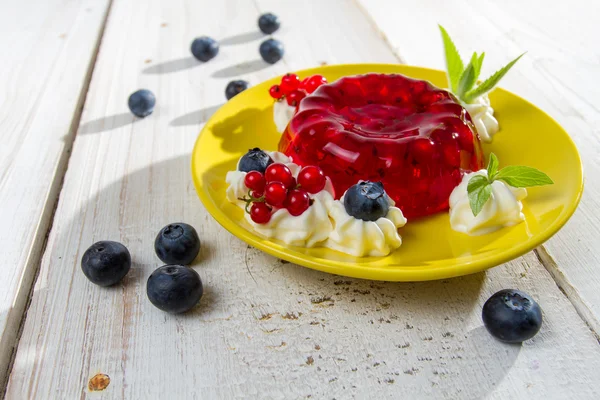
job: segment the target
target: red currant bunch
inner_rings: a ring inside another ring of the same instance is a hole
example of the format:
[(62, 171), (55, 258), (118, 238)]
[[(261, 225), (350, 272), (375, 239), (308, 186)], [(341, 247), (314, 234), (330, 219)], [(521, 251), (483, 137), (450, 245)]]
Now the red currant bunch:
[(301, 100), (309, 94), (313, 93), (319, 86), (327, 83), (327, 80), (321, 75), (314, 75), (306, 78), (301, 81), (296, 74), (288, 73), (282, 77), (280, 84), (274, 85), (269, 89), (270, 96), (276, 100), (286, 99), (287, 104), (291, 106), (297, 107)]
[(314, 75), (304, 79), (300, 84), (300, 89), (304, 90), (305, 91), (309, 94), (313, 93), (318, 87), (324, 84), (328, 84), (326, 78), (321, 75)]
[(286, 208), (292, 216), (298, 216), (308, 209), (312, 202), (308, 193), (315, 194), (322, 190), (326, 183), (326, 178), (321, 169), (315, 166), (306, 166), (300, 170), (297, 183), (290, 169), (283, 163), (273, 163), (268, 166), (263, 174), (258, 171), (251, 171), (246, 174), (244, 182), (249, 191), (249, 198), (244, 197), (239, 200), (246, 201), (246, 209), (253, 221), (259, 224), (264, 224), (270, 221), (273, 208)]

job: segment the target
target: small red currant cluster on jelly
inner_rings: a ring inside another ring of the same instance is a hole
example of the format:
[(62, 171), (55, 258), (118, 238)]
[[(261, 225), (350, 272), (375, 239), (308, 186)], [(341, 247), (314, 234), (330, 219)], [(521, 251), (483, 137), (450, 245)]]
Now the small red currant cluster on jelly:
[(312, 93), (320, 86), (327, 83), (327, 80), (321, 75), (314, 75), (306, 78), (301, 81), (296, 74), (288, 73), (282, 77), (280, 84), (272, 86), (269, 91), (270, 96), (277, 100), (285, 99), (288, 105), (296, 107), (303, 98)]
[(318, 166), (308, 166), (301, 168), (296, 181), (287, 165), (280, 163), (272, 163), (266, 169), (264, 174), (258, 171), (251, 171), (246, 174), (244, 181), (249, 190), (248, 197), (239, 198), (246, 203), (246, 209), (254, 223), (265, 224), (270, 221), (273, 210), (284, 208), (293, 216), (298, 216), (305, 212), (313, 202), (308, 195), (320, 192), (325, 187), (326, 177)]

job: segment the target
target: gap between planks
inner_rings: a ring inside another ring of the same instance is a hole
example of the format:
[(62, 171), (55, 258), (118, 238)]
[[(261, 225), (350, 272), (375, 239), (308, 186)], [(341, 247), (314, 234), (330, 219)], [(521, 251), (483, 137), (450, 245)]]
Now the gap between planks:
[(0, 383), (0, 399), (5, 399), (8, 382), (11, 374), (28, 311), (32, 300), (33, 291), (39, 275), (42, 258), (46, 251), (49, 236), (53, 226), (58, 203), (64, 183), (66, 172), (68, 168), (73, 146), (79, 126), (83, 111), (102, 41), (113, 4), (113, 0), (109, 0), (93, 50), (85, 76), (83, 85), (78, 98), (74, 114), (65, 139), (65, 145), (58, 164), (57, 171), (49, 191), (46, 208), (51, 210), (46, 218), (42, 215), (39, 231), (44, 231), (43, 239), (35, 239), (40, 247), (38, 252), (34, 249), (37, 245), (33, 244), (31, 254), (34, 259), (27, 262), (35, 266), (31, 272), (33, 276), (29, 283), (27, 298), (22, 310), (18, 329), (13, 340), (9, 343), (12, 347), (11, 354), (4, 373), (4, 377)]
[(600, 336), (598, 332), (600, 327), (600, 323), (595, 317), (590, 308), (583, 299), (577, 290), (561, 270), (553, 258), (548, 252), (545, 247), (541, 246), (533, 250), (538, 259), (548, 272), (554, 281), (558, 288), (574, 307), (577, 313), (597, 339), (597, 340), (600, 345)]
[[(563, 272), (545, 247), (542, 245), (532, 250), (540, 262), (548, 272), (561, 292), (572, 304), (580, 317), (586, 324), (600, 344), (600, 322), (594, 315), (591, 309), (582, 298), (577, 290)], [(389, 48), (392, 53), (398, 60), (402, 64), (408, 64), (397, 48), (389, 40), (386, 33), (380, 29), (375, 19), (363, 5), (360, 0), (351, 0), (361, 12), (362, 12), (383, 41)]]
[(400, 64), (407, 64), (406, 60), (392, 44), (389, 40), (387, 35), (379, 27), (375, 19), (374, 18), (362, 4), (360, 0), (351, 0), (360, 12), (364, 15), (366, 20), (370, 23), (374, 31), (380, 36), (382, 40), (390, 50), (391, 54), (396, 58), (397, 58)]

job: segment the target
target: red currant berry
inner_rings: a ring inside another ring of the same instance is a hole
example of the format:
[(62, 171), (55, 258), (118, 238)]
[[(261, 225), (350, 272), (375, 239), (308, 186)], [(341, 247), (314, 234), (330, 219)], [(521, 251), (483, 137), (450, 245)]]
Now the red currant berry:
[(288, 195), (284, 204), (285, 207), (289, 212), (292, 216), (298, 216), (308, 209), (310, 203), (310, 199), (308, 195), (304, 190), (298, 189), (293, 189), (288, 192)]
[(288, 96), (287, 95), (296, 90), (297, 90), (300, 84), (300, 81), (297, 75), (289, 73), (283, 76), (280, 84), (280, 88), (284, 95)]
[(271, 97), (278, 100), (283, 97), (284, 94), (283, 93), (279, 85), (274, 85), (269, 89), (269, 93)]
[(274, 207), (283, 207), (285, 201), (287, 197), (288, 191), (284, 184), (280, 182), (271, 182), (266, 185), (265, 192), (265, 201), (270, 205)]
[(301, 81), (299, 86), (299, 90), (303, 90), (306, 91), (306, 86), (311, 77), (306, 77)]
[(258, 224), (264, 224), (270, 221), (271, 215), (271, 209), (263, 202), (256, 202), (251, 205), (250, 211), (250, 216), (253, 221)]
[(244, 181), (245, 184), (250, 190), (258, 192), (263, 192), (266, 184), (265, 178), (261, 172), (257, 171), (251, 171), (246, 174)]
[(279, 182), (283, 183), (286, 188), (291, 188), (295, 186), (295, 181), (291, 172), (289, 168), (285, 164), (277, 163), (273, 163), (266, 168), (265, 173), (266, 182)]
[(256, 199), (260, 199), (264, 194), (264, 192), (252, 191), (250, 192), (252, 193), (250, 193), (252, 197)]
[(296, 107), (303, 98), (306, 97), (306, 93), (304, 91), (296, 90), (287, 95), (286, 98), (288, 105), (295, 107)]
[(307, 166), (302, 168), (298, 176), (298, 183), (302, 189), (309, 193), (314, 194), (320, 192), (325, 186), (326, 182), (326, 178), (323, 172), (320, 167), (314, 166)]
[(313, 93), (318, 87), (324, 84), (327, 84), (327, 80), (321, 75), (315, 75), (313, 76), (308, 78), (307, 82), (305, 83), (304, 88), (309, 94)]

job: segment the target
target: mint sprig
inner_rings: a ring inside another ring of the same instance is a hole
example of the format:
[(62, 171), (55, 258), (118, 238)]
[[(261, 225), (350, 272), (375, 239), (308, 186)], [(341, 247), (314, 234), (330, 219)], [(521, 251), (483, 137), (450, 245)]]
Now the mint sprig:
[(474, 216), (477, 216), (491, 196), (492, 192), (492, 183), (498, 179), (513, 187), (520, 188), (546, 185), (553, 184), (553, 180), (543, 172), (531, 167), (523, 166), (508, 166), (499, 170), (499, 162), (495, 154), (491, 153), (487, 168), (487, 172), (488, 176), (478, 175), (473, 176), (468, 182), (467, 189), (470, 206)]
[(472, 101), (476, 98), (488, 92), (493, 89), (512, 67), (525, 53), (523, 53), (505, 66), (499, 70), (475, 88), (465, 93), (462, 98), (467, 104)]
[(544, 173), (534, 168), (523, 166), (507, 166), (498, 172), (495, 179), (504, 181), (508, 184), (514, 187), (529, 187), (553, 184), (553, 181)]
[(478, 55), (475, 51), (466, 67), (463, 62), (454, 43), (445, 29), (440, 24), (439, 26), (442, 37), (445, 51), (446, 65), (448, 78), (450, 89), (459, 99), (466, 103), (471, 103), (474, 99), (492, 90), (514, 65), (525, 53), (522, 54), (503, 67), (476, 87), (475, 85), (480, 75), (482, 64), (484, 59), (485, 53)]
[(445, 51), (446, 67), (449, 81), (452, 92), (456, 92), (458, 85), (459, 79), (464, 69), (464, 65), (456, 47), (446, 30), (440, 25), (438, 25), (441, 32)]
[(490, 153), (490, 157), (487, 168), (488, 178), (492, 180), (495, 179), (496, 176), (498, 172), (499, 164), (498, 158), (496, 157), (494, 153)]
[(480, 212), (485, 204), (491, 196), (492, 187), (490, 183), (486, 177), (481, 175), (476, 175), (470, 179), (467, 187), (468, 195), (470, 206), (474, 215), (477, 216)]

